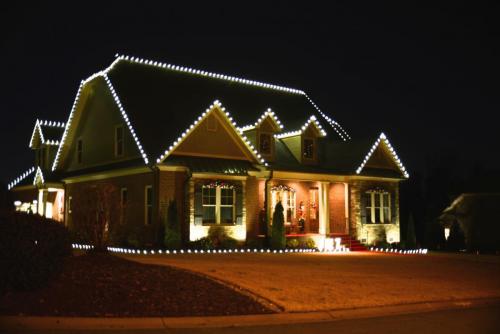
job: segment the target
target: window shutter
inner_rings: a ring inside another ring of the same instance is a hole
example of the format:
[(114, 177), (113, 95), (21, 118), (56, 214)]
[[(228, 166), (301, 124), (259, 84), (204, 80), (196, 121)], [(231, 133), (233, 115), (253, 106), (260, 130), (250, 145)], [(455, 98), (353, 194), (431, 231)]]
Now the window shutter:
[(370, 194), (365, 193), (361, 193), (360, 198), (360, 202), (361, 220), (362, 224), (366, 224), (367, 223), (366, 210), (367, 204), (370, 199), (371, 201)]
[(395, 193), (390, 193), (391, 211), (391, 217), (390, 222), (392, 223), (396, 223), (396, 210)]
[(202, 190), (202, 186), (199, 184), (195, 184), (194, 191), (194, 224), (197, 225), (202, 225), (203, 219)]
[(243, 223), (243, 192), (241, 187), (236, 187), (235, 192), (236, 195), (235, 202), (236, 219), (235, 224), (238, 225), (242, 225)]

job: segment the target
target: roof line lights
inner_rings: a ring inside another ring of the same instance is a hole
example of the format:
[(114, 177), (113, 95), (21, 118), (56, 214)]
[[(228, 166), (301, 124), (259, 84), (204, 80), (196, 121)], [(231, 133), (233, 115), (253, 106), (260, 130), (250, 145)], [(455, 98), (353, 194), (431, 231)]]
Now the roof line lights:
[(75, 110), (79, 100), (83, 85), (84, 85), (83, 79), (80, 83), (78, 90), (71, 109), (70, 114), (66, 123), (65, 122), (65, 127), (62, 138), (61, 138), (59, 147), (56, 154), (52, 167), (52, 171), (54, 171), (57, 167), (62, 149), (63, 149), (66, 138), (68, 134), (68, 130), (71, 125)]
[(190, 126), (190, 127), (185, 130), (173, 143), (155, 162), (159, 163), (163, 162), (183, 141), (196, 127), (201, 121), (203, 121), (214, 108), (219, 108), (223, 113), (233, 128), (234, 131), (240, 135), (240, 137), (258, 161), (259, 161), (266, 166), (269, 164), (265, 161), (248, 139), (243, 133), (243, 131), (238, 128), (235, 122), (229, 113), (225, 109), (219, 101), (215, 100)]
[(122, 105), (120, 100), (110, 80), (106, 73), (101, 74), (104, 78), (108, 86), (117, 105), (121, 113), (123, 118), (129, 129), (135, 141), (143, 159), (146, 165), (149, 163), (149, 160), (146, 153), (145, 152), (134, 129), (126, 112)]
[(275, 134), (274, 137), (278, 139), (281, 139), (287, 137), (301, 135), (307, 128), (311, 123), (314, 124), (321, 134), (321, 136), (326, 136), (327, 134), (325, 130), (323, 129), (321, 125), (317, 120), (316, 116), (312, 115), (311, 115), (309, 119), (306, 122), (301, 128), (300, 130), (292, 131), (281, 134)]
[(382, 140), (389, 150), (394, 160), (403, 174), (405, 178), (409, 178), (409, 174), (404, 166), (384, 133), (381, 133), (379, 137), (372, 146), (370, 150), (359, 167), (357, 168), (356, 173), (356, 174), (360, 174), (362, 170), (376, 149)]
[(27, 177), (35, 171), (35, 167), (31, 167), (31, 168), (9, 183), (7, 187), (8, 189), (9, 190), (16, 186), (16, 185)]
[(243, 131), (247, 131), (255, 128), (261, 124), (268, 116), (277, 124), (281, 131), (282, 128), (283, 130), (283, 126), (281, 122), (274, 111), (271, 110), (271, 108), (268, 108), (260, 117), (254, 124), (248, 125), (238, 128), (238, 130)]
[(306, 95), (302, 90), (271, 84), (261, 82), (227, 75), (210, 72), (202, 70), (195, 69), (188, 67), (181, 66), (135, 57), (128, 56), (116, 54), (115, 57), (119, 60), (123, 59), (131, 62), (148, 65), (171, 70), (179, 72), (187, 73), (200, 76), (213, 78), (220, 79), (233, 82), (236, 82), (248, 85), (261, 87), (274, 90), (283, 91), (289, 93), (301, 95)]
[(29, 147), (33, 147), (33, 141), (37, 128), (40, 134), (42, 144), (51, 145), (55, 145), (53, 146), (59, 145), (59, 141), (57, 140), (50, 140), (46, 141), (41, 128), (42, 126), (57, 127), (62, 128), (66, 125), (64, 124), (66, 123), (60, 122), (41, 120), (37, 119), (35, 125), (32, 135), (30, 140)]
[(41, 180), (42, 180), (42, 184), (46, 183), (45, 182), (44, 178), (43, 173), (39, 166), (38, 166), (36, 170), (36, 173), (33, 180), (33, 185), (36, 185), (36, 181), (38, 176), (40, 176)]
[(345, 141), (348, 139), (351, 139), (350, 135), (345, 131), (341, 125), (330, 117), (323, 113), (320, 109), (305, 92), (304, 94), (308, 100), (313, 106), (322, 116), (322, 117), (326, 119), (328, 123), (332, 126), (339, 136)]

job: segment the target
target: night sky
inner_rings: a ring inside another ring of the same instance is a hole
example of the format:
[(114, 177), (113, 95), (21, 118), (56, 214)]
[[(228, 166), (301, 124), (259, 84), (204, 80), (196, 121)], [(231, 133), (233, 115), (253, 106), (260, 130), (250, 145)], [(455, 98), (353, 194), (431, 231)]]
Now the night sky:
[(2, 79), (0, 83), (0, 139), (3, 156), (0, 168), (0, 180), (7, 182), (33, 165), (33, 156), (28, 145), (36, 118), (66, 121), (80, 80), (112, 63), (115, 53), (127, 54), (305, 90), (322, 109), (340, 123), (355, 139), (385, 131), (410, 173), (421, 172), (433, 165), (453, 161), (453, 169), (462, 170), (478, 164), (488, 168), (500, 168), (498, 149), (500, 138), (497, 113), (500, 109), (498, 75), (500, 33), (495, 24), (500, 14), (499, 7), (470, 7), (452, 2), (443, 7), (404, 4), (385, 6), (374, 1), (363, 4), (350, 2), (323, 7), (304, 1), (295, 7), (290, 1), (271, 4), (252, 2), (247, 6), (186, 4), (182, 6), (140, 2), (107, 4), (103, 1), (93, 4), (86, 1), (67, 8), (47, 4), (31, 7), (1, 3), (0, 12)]

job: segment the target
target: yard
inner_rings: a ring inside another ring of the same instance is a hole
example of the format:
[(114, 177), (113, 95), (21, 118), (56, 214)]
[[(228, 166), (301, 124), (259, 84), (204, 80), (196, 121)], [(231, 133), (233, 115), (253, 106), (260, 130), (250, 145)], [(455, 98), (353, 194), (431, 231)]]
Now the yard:
[(398, 255), (362, 252), (345, 254), (202, 254), (127, 256), (127, 258), (144, 263), (168, 265), (191, 270), (222, 280), (249, 290), (292, 312), (349, 308), (436, 301), (444, 301), (479, 298), (500, 297), (500, 257), (483, 255), (430, 253), (426, 255)]

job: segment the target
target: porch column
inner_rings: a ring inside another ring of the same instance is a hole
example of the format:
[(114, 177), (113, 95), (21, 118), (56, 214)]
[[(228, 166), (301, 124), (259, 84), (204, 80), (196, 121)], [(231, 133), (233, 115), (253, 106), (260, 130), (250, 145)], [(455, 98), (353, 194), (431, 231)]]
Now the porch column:
[(330, 183), (328, 182), (320, 182), (319, 191), (319, 233), (322, 235), (329, 233), (329, 198), (328, 198)]

